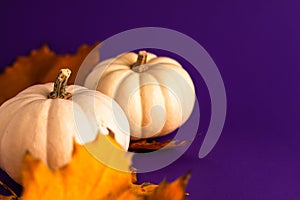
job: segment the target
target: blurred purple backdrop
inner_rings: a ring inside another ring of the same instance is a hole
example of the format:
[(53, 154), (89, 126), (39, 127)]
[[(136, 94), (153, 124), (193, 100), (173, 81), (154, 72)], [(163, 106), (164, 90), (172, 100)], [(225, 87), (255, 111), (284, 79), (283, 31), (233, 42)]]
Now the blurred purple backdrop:
[[(12, 1), (0, 3), (0, 67), (11, 64), (16, 56), (27, 55), (30, 50), (37, 48), (46, 42), (56, 53), (73, 53), (81, 43), (94, 44), (126, 29), (148, 26), (164, 27), (180, 31), (198, 41), (209, 53), (219, 68), (225, 84), (228, 101), (228, 106), (226, 124), (220, 139), (213, 151), (203, 160), (198, 159), (198, 153), (203, 136), (195, 140), (189, 150), (185, 155), (168, 167), (155, 172), (139, 175), (140, 180), (158, 182), (165, 177), (170, 181), (190, 170), (193, 175), (186, 190), (190, 193), (189, 199), (230, 200), (234, 199), (253, 200), (296, 200), (300, 199), (300, 151), (299, 147), (300, 133), (298, 129), (299, 122), (300, 100), (299, 78), (300, 72), (300, 2), (295, 0), (279, 1), (263, 1), (257, 0), (247, 1), (237, 0), (219, 1), (206, 1), (150, 1), (145, 3), (141, 1), (120, 2), (108, 1)], [(205, 131), (209, 115), (209, 102), (208, 95), (201, 79), (196, 78), (197, 83), (204, 93), (197, 95), (201, 102), (201, 120), (200, 131)], [(7, 181), (10, 186), (17, 188), (13, 182)], [(1, 172), (1, 179), (6, 179), (5, 174)], [(193, 78), (198, 76), (192, 73)]]

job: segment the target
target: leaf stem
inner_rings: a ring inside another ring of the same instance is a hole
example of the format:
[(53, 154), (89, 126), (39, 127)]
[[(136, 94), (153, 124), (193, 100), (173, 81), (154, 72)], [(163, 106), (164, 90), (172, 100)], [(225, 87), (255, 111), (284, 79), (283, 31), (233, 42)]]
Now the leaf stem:
[(18, 199), (18, 196), (16, 194), (11, 188), (1, 181), (0, 180), (0, 184), (1, 186), (12, 194), (12, 197), (13, 195), (15, 199)]

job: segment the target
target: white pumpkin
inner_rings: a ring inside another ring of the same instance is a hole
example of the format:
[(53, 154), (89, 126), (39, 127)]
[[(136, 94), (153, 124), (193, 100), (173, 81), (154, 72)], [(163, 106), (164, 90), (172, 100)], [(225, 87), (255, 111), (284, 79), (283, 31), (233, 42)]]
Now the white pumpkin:
[(85, 81), (84, 86), (90, 89), (95, 89), (111, 97), (118, 102), (126, 114), (130, 124), (131, 139), (135, 139), (156, 137), (165, 135), (173, 131), (184, 123), (188, 118), (193, 110), (195, 99), (195, 91), (193, 83), (189, 75), (178, 62), (173, 59), (166, 57), (159, 57), (145, 51), (140, 51), (138, 55), (132, 52), (122, 54), (116, 57), (98, 63), (88, 75)]
[(0, 108), (0, 167), (4, 170), (16, 181), (20, 183), (21, 179), (21, 167), (23, 158), (26, 152), (30, 153), (35, 157), (40, 159), (51, 169), (55, 170), (70, 162), (72, 157), (73, 143), (74, 140), (81, 144), (83, 144), (94, 140), (99, 132), (105, 134), (112, 133), (116, 141), (127, 151), (130, 139), (129, 132), (129, 125), (125, 115), (117, 103), (105, 95), (95, 91), (79, 86), (74, 85), (65, 87), (70, 71), (64, 68), (60, 73), (55, 82), (53, 92), (51, 92), (54, 83), (35, 85), (26, 89), (11, 99), (2, 104)]

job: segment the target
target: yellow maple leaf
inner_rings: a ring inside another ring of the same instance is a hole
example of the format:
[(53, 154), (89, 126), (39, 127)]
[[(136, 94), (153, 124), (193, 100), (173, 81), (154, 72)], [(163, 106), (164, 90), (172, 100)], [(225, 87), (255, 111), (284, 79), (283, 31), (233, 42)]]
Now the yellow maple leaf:
[[(24, 191), (21, 197), (24, 200), (35, 200), (39, 199), (46, 200), (50, 199), (63, 200), (74, 200), (78, 199), (83, 200), (104, 200), (108, 199), (125, 200), (165, 199), (180, 200), (185, 198), (185, 188), (189, 175), (183, 176), (172, 183), (168, 183), (164, 181), (159, 185), (149, 184), (145, 183), (141, 185), (132, 183), (132, 175), (129, 170), (132, 154), (124, 152), (121, 148), (116, 148), (116, 143), (109, 136), (99, 135), (97, 140), (84, 146), (76, 144), (74, 146), (73, 158), (71, 162), (57, 171), (52, 171), (48, 168), (40, 161), (34, 158), (29, 154), (25, 156), (23, 170), (23, 181)], [(114, 169), (109, 165), (114, 166), (117, 162), (120, 170)], [(110, 162), (104, 164), (101, 161)]]
[[(115, 146), (108, 138), (111, 136), (106, 136), (99, 134), (97, 140), (84, 146), (81, 146), (75, 143), (72, 161), (67, 165), (56, 171), (52, 171), (45, 166), (42, 162), (34, 158), (30, 155), (26, 155), (24, 159), (24, 165), (22, 174), (23, 178), (22, 184), (24, 187), (24, 192), (21, 198), (27, 200), (44, 199), (49, 200), (54, 198), (58, 200), (62, 199), (66, 200), (70, 199), (74, 200), (79, 199), (115, 199), (120, 193), (129, 189), (131, 184), (131, 175), (129, 171), (130, 160), (131, 160), (129, 156), (125, 156), (125, 152)], [(127, 167), (127, 172), (118, 171), (106, 166), (93, 156), (102, 156), (96, 153), (104, 154), (112, 159), (117, 160), (124, 169)], [(117, 190), (111, 190), (108, 188), (117, 188)], [(99, 151), (93, 150), (99, 148)], [(88, 151), (92, 148), (92, 152)]]

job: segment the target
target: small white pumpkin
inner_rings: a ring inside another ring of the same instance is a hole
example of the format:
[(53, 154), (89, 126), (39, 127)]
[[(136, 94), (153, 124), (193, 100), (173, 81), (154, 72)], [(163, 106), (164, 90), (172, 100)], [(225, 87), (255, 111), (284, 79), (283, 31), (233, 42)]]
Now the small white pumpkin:
[(74, 138), (80, 145), (94, 140), (99, 132), (103, 134), (107, 134), (111, 131), (116, 141), (126, 150), (128, 149), (130, 138), (128, 122), (124, 113), (117, 103), (107, 96), (99, 92), (79, 86), (72, 85), (65, 87), (71, 72), (67, 69), (62, 69), (58, 75), (52, 93), (53, 83), (35, 85), (26, 89), (11, 99), (5, 102), (0, 108), (0, 167), (4, 170), (16, 181), (20, 183), (21, 179), (21, 167), (23, 158), (26, 152), (31, 153), (34, 157), (38, 158), (53, 170), (55, 170), (70, 162), (72, 157), (73, 145)]
[(188, 118), (193, 110), (195, 99), (195, 91), (193, 83), (189, 75), (178, 62), (173, 59), (166, 57), (159, 57), (145, 51), (140, 51), (138, 55), (132, 52), (122, 54), (116, 57), (98, 63), (88, 75), (85, 81), (84, 86), (90, 89), (95, 89), (111, 97), (118, 102), (126, 114), (130, 124), (131, 139), (148, 138), (162, 136), (167, 134), (173, 131), (184, 123)]

